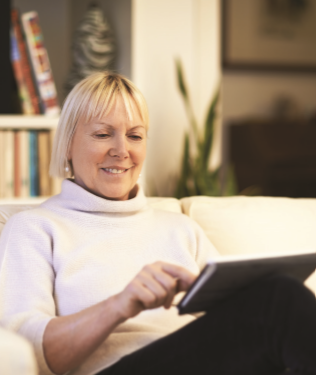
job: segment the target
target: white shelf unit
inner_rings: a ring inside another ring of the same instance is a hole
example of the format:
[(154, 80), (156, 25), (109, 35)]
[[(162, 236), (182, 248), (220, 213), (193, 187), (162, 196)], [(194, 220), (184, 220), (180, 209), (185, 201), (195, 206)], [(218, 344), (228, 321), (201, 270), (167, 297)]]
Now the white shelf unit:
[[(14, 204), (21, 205), (38, 205), (40, 204), (49, 198), (50, 197), (44, 197), (40, 196), (42, 197), (30, 197), (24, 198), (26, 197), (21, 198), (17, 197), (9, 198), (1, 198), (0, 201), (0, 207), (3, 205), (10, 205)], [(0, 209), (1, 211), (1, 207)]]
[(59, 117), (57, 116), (34, 115), (0, 115), (0, 129), (13, 129), (11, 130), (20, 129), (46, 129), (50, 130), (56, 129), (57, 125), (58, 125)]
[[(35, 115), (0, 115), (0, 130), (21, 130), (25, 129), (32, 130), (39, 130), (41, 129), (52, 130), (56, 129), (59, 121), (59, 116)], [(38, 196), (40, 197), (16, 197), (0, 198), (0, 205), (7, 204), (19, 204), (24, 205), (35, 204), (39, 204), (46, 200), (48, 197)], [(61, 183), (59, 180), (59, 184)]]

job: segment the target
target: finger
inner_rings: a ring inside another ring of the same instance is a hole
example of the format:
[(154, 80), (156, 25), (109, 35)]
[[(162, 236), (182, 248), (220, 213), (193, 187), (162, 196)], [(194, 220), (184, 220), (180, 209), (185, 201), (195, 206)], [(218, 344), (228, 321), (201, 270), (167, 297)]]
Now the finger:
[(186, 291), (189, 287), (195, 280), (197, 277), (197, 275), (182, 267), (174, 264), (167, 263), (161, 262), (161, 267), (163, 271), (174, 277), (178, 279), (178, 287), (177, 292), (182, 291)]
[(166, 295), (164, 305), (165, 308), (169, 308), (171, 305), (175, 295), (177, 292), (177, 284), (178, 278), (175, 278), (164, 272), (159, 269), (159, 272), (154, 272), (153, 276), (165, 289), (167, 294)]
[(137, 278), (143, 285), (143, 286), (147, 288), (155, 295), (156, 299), (156, 304), (158, 305), (162, 305), (167, 297), (168, 293), (168, 292), (150, 273), (146, 272), (141, 272), (137, 277)]
[(134, 279), (133, 282), (128, 285), (127, 289), (130, 294), (130, 298), (135, 301), (142, 304), (144, 308), (154, 308), (157, 300), (157, 296), (138, 279)]
[(177, 292), (177, 278), (175, 278), (170, 275), (164, 271), (163, 271), (161, 266), (159, 262), (152, 264), (144, 267), (144, 271), (148, 274), (153, 278), (158, 281), (159, 284), (165, 289), (166, 293), (164, 297), (164, 302), (162, 299), (161, 302), (165, 308), (169, 308), (171, 305), (175, 295)]
[(153, 277), (162, 285), (165, 290), (169, 293), (169, 291), (176, 291), (178, 278), (176, 278), (170, 275), (164, 271), (160, 267), (154, 266), (150, 271)]
[(167, 297), (163, 306), (165, 307), (163, 308), (169, 309), (171, 307), (174, 297), (177, 292), (176, 287), (172, 292), (171, 290)]

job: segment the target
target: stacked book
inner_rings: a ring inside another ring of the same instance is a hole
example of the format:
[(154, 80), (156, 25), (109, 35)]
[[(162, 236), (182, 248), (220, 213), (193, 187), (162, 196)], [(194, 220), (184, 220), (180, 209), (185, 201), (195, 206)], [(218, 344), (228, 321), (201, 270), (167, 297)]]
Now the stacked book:
[(54, 184), (48, 173), (52, 144), (53, 132), (46, 130), (19, 130), (15, 131), (11, 130), (0, 130), (0, 198), (24, 197), (35, 196), (48, 196), (54, 193)]
[(11, 13), (11, 60), (16, 81), (21, 105), (21, 112), (24, 114), (46, 114), (50, 115), (58, 114), (60, 110), (58, 104), (57, 93), (53, 78), (47, 51), (44, 45), (43, 36), (40, 28), (38, 15), (36, 11), (23, 14), (20, 19), (17, 9), (13, 9)]

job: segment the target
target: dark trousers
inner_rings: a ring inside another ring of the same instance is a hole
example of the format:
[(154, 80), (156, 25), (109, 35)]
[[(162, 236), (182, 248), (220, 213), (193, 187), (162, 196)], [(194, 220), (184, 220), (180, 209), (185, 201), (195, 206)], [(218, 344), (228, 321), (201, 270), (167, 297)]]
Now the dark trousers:
[(316, 375), (316, 302), (315, 295), (294, 279), (283, 276), (275, 276), (258, 283), (226, 300), (200, 318), (177, 331), (123, 358), (115, 364), (99, 373), (99, 375), (178, 375), (274, 375), (284, 373), (289, 374)]

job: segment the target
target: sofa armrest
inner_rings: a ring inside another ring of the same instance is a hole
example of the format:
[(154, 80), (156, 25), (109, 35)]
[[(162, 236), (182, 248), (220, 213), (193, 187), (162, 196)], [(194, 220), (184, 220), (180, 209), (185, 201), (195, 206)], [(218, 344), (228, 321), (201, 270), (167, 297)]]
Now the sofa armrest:
[(22, 337), (14, 333), (4, 329), (0, 327), (0, 374), (7, 375), (37, 375), (38, 371), (34, 353), (31, 344), (26, 340)]

